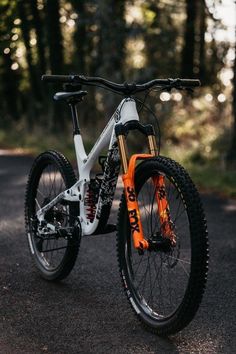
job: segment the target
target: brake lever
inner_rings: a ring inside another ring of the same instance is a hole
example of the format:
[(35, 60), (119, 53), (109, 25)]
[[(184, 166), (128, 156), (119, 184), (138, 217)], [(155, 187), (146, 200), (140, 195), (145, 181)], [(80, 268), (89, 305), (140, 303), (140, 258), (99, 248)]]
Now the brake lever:
[(172, 89), (183, 90), (184, 88), (179, 86), (177, 87), (173, 85), (173, 87), (171, 84), (170, 86), (161, 88), (160, 91), (169, 92), (171, 92)]
[(172, 89), (175, 89), (181, 91), (185, 90), (186, 91), (190, 93), (192, 93), (195, 91), (192, 88), (188, 87), (175, 86), (175, 85), (172, 86), (171, 84), (169, 87), (165, 87), (161, 88), (161, 91), (171, 92)]
[(161, 91), (164, 91), (171, 92), (172, 89), (182, 90), (183, 88), (181, 87), (181, 83), (180, 79), (168, 79), (169, 83), (169, 85), (163, 88)]

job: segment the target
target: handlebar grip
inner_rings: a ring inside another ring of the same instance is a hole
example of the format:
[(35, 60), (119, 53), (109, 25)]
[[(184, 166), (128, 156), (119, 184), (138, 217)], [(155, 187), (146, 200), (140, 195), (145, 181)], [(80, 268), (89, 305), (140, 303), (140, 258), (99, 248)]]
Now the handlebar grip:
[(181, 86), (186, 87), (197, 87), (201, 86), (201, 84), (200, 80), (196, 79), (181, 79), (180, 78)]
[(70, 83), (74, 82), (74, 75), (42, 75), (41, 80), (45, 82), (52, 83)]

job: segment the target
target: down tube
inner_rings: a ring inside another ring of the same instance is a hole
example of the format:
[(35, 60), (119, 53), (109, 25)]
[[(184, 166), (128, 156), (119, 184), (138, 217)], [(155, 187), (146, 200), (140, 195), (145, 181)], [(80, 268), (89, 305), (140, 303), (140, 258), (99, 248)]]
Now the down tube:
[[(113, 199), (116, 188), (119, 173), (120, 169), (120, 157), (119, 153), (118, 144), (113, 131), (108, 152), (107, 158), (105, 163), (104, 176), (100, 191), (97, 211), (96, 218), (100, 221), (96, 232), (102, 232), (108, 220)], [(139, 117), (136, 108), (136, 104), (134, 100), (130, 98), (128, 99), (126, 98), (121, 102), (113, 116), (116, 123), (120, 122), (124, 124), (125, 123), (131, 120), (139, 121)]]
[(107, 223), (109, 217), (112, 204), (116, 188), (119, 173), (120, 169), (120, 158), (119, 154), (118, 145), (116, 141), (115, 141), (110, 149), (109, 149), (107, 157), (105, 162), (103, 178), (100, 190), (97, 210), (96, 217), (99, 221), (98, 226), (95, 232), (99, 233), (103, 231)]

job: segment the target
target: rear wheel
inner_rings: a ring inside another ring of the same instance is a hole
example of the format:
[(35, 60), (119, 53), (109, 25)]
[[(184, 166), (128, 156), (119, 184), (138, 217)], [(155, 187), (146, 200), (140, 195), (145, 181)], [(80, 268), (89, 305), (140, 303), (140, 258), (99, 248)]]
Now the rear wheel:
[[(142, 252), (138, 252), (134, 247), (131, 234), (125, 198), (122, 196), (118, 218), (117, 248), (119, 264), (122, 282), (127, 296), (132, 307), (139, 318), (148, 328), (160, 335), (167, 335), (175, 333), (187, 325), (193, 318), (200, 304), (204, 290), (207, 272), (208, 247), (206, 223), (198, 193), (189, 176), (181, 166), (172, 160), (164, 157), (159, 157), (147, 160), (138, 166), (135, 176), (135, 185), (140, 212), (141, 220), (145, 237), (153, 242), (158, 239), (160, 247)], [(160, 175), (164, 175), (166, 195), (169, 205), (173, 229), (176, 236), (176, 245), (166, 247), (166, 241), (161, 228), (156, 197), (156, 187), (153, 182), (153, 177)]]
[[(37, 268), (42, 276), (48, 280), (59, 280), (64, 278), (69, 274), (73, 267), (77, 257), (80, 242), (81, 232), (79, 221), (77, 217), (79, 213), (79, 208), (78, 203), (66, 202), (59, 202), (45, 213), (45, 225), (40, 225), (36, 215), (37, 211), (52, 200), (60, 193), (73, 185), (76, 181), (73, 170), (68, 160), (61, 154), (55, 151), (48, 151), (38, 156), (34, 162), (28, 179), (25, 202), (25, 219), (29, 248)], [(55, 231), (48, 229), (47, 223), (55, 227)]]

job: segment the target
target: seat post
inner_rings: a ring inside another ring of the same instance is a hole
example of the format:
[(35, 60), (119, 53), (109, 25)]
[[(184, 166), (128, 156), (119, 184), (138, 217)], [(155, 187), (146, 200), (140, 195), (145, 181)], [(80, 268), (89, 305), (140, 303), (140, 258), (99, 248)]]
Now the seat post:
[(76, 106), (77, 102), (70, 102), (69, 105), (71, 110), (73, 126), (73, 135), (80, 134), (79, 124), (78, 119), (78, 115)]

